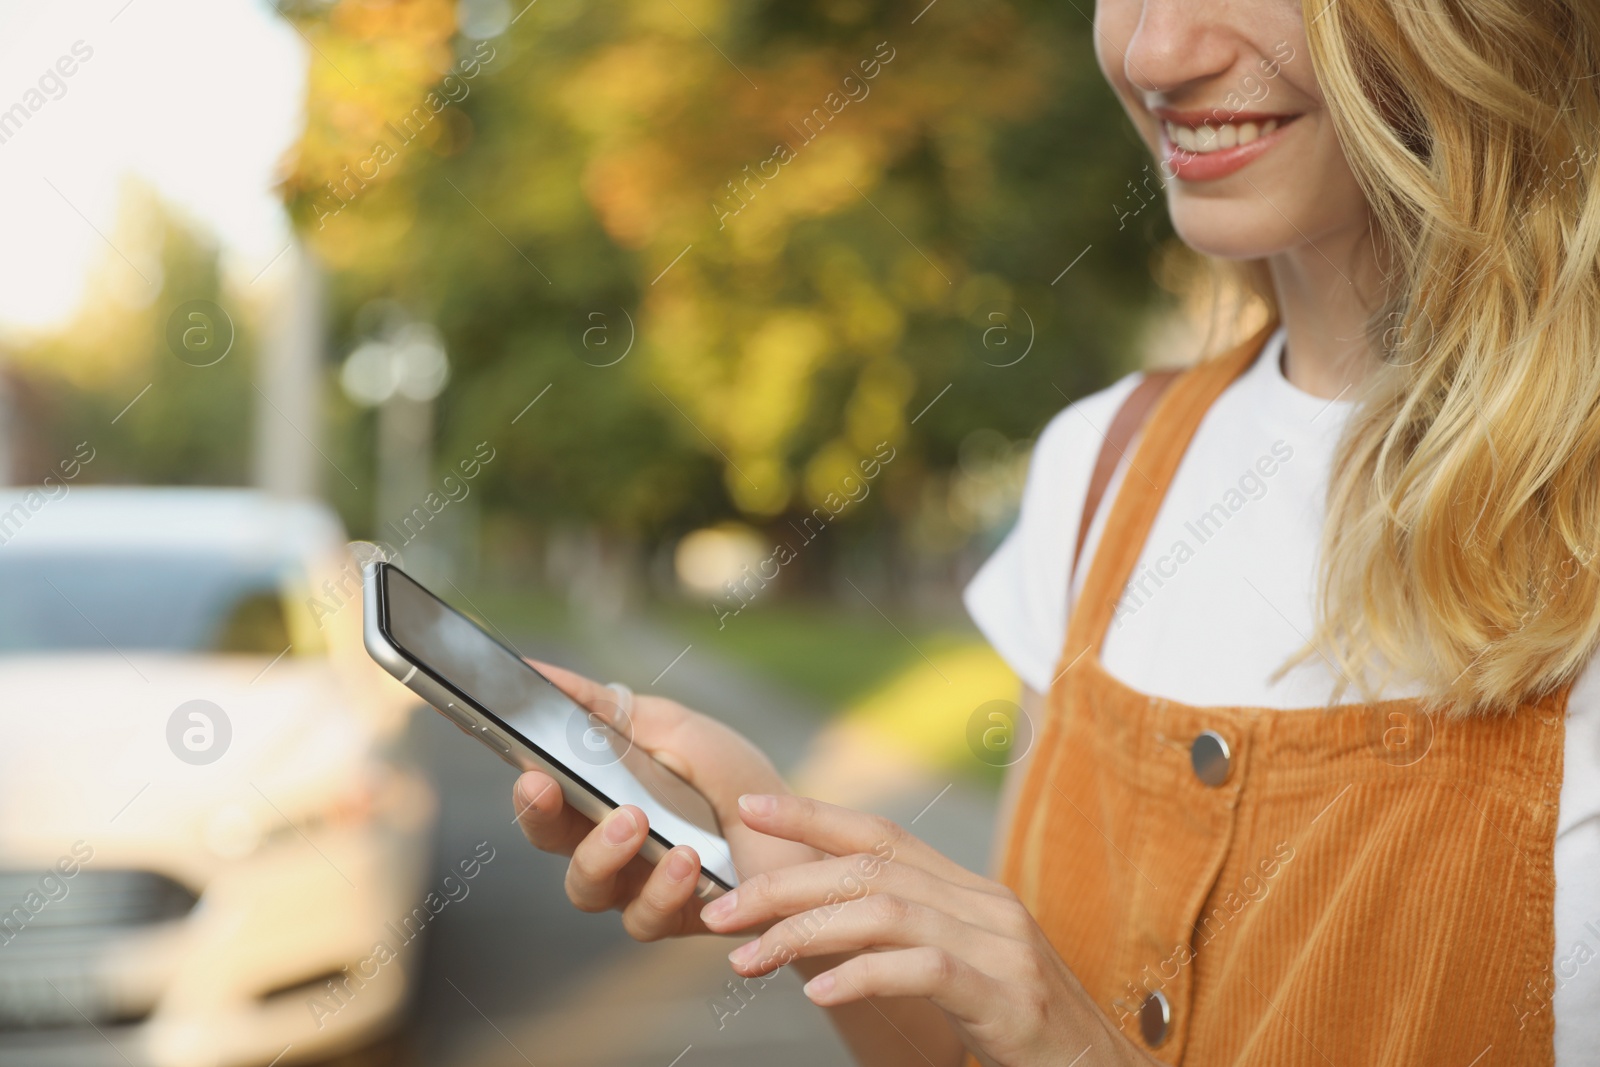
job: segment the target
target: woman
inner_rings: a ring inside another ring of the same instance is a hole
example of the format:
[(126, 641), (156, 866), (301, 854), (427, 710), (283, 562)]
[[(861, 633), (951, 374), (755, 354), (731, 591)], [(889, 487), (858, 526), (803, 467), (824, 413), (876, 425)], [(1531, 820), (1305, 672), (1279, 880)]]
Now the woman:
[[(635, 735), (703, 790), (720, 809), (746, 883), (702, 910), (691, 896), (696, 858), (681, 848), (651, 871), (637, 860), (643, 813), (625, 808), (591, 828), (538, 773), (519, 779), (516, 800), (530, 841), (573, 855), (567, 889), (580, 909), (616, 908), (641, 940), (707, 930), (755, 937), (730, 956), (742, 976), (792, 961), (864, 1064), (1001, 1064), (1579, 1064), (1599, 1047), (1600, 923), (1600, 564), (1600, 226), (1593, 139), (1600, 134), (1600, 8), (1581, 0), (1123, 0), (1100, 0), (1094, 19), (1100, 67), (1159, 161), (1177, 234), (1196, 251), (1234, 266), (1269, 314), (1253, 336), (1177, 378), (1135, 375), (1061, 413), (1039, 438), (1018, 526), (967, 590), (973, 616), (1023, 679), (1039, 742), (1008, 782), (1002, 881), (974, 876), (887, 822), (788, 795), (769, 763), (729, 730), (665, 700), (639, 699)], [(598, 700), (593, 682), (554, 672), (579, 700)]]

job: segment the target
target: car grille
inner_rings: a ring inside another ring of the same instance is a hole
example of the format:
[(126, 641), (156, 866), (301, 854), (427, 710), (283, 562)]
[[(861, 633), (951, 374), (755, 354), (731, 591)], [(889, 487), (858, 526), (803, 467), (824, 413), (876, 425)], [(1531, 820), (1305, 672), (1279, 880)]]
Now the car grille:
[[(4, 941), (7, 933), (19, 929), (49, 929), (138, 926), (179, 918), (191, 911), (198, 897), (175, 880), (151, 871), (127, 870), (81, 870), (71, 878), (52, 876), (48, 886), (40, 884), (46, 875), (37, 870), (4, 870), (0, 872), (0, 942)], [(26, 906), (29, 894), (34, 894), (34, 909)], [(53, 900), (47, 888), (60, 898)]]
[(122, 935), (188, 915), (198, 900), (194, 893), (176, 881), (155, 872), (135, 870), (81, 870), (69, 879), (35, 870), (0, 870), (0, 1032), (136, 1022), (151, 1006), (154, 990), (119, 990), (107, 985), (101, 965), (105, 953)]

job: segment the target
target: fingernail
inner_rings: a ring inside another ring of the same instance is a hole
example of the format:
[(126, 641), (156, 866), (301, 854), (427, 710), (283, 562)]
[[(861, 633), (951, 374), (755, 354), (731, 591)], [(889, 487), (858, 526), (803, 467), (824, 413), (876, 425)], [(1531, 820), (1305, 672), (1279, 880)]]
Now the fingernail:
[(831, 972), (816, 976), (803, 987), (803, 991), (807, 997), (813, 999), (825, 996), (834, 988), (835, 980)]
[(740, 797), (738, 802), (741, 808), (752, 815), (761, 816), (769, 816), (775, 811), (777, 804), (776, 798), (772, 795), (760, 794), (747, 794)]
[(753, 961), (759, 952), (760, 948), (760, 939), (758, 938), (738, 947), (729, 954), (729, 961), (736, 966), (743, 966)]
[(665, 869), (665, 873), (668, 879), (675, 882), (680, 882), (689, 877), (694, 871), (696, 866), (685, 852), (676, 850), (668, 854)]
[(706, 905), (702, 910), (701, 915), (702, 920), (708, 922), (719, 921), (730, 917), (737, 905), (737, 889), (727, 893)]
[(618, 808), (606, 821), (604, 836), (607, 841), (614, 844), (623, 844), (636, 834), (638, 826), (637, 821), (631, 812), (624, 808)]

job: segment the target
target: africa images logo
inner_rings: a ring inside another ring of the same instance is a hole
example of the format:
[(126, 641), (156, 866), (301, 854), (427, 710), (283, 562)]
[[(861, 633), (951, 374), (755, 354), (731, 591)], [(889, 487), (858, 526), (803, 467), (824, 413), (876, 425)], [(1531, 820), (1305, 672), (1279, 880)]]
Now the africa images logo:
[(226, 753), (232, 738), (231, 722), (222, 708), (213, 702), (196, 698), (180, 705), (170, 714), (166, 727), (166, 737), (169, 749), (180, 760), (190, 765), (199, 766), (213, 763)]

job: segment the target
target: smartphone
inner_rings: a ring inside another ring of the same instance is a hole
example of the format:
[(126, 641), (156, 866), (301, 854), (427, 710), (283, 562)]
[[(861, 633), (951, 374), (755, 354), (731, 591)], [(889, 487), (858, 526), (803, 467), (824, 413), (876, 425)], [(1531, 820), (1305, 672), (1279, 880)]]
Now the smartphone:
[(653, 863), (678, 844), (694, 848), (702, 863), (696, 894), (708, 901), (735, 887), (739, 880), (712, 804), (688, 783), (634, 744), (624, 721), (620, 731), (571, 699), (515, 652), (388, 561), (372, 561), (364, 566), (364, 643), (371, 657), (457, 726), (519, 770), (539, 769), (560, 784), (566, 802), (597, 822), (622, 803), (637, 805), (648, 815), (649, 832), (640, 854)]

